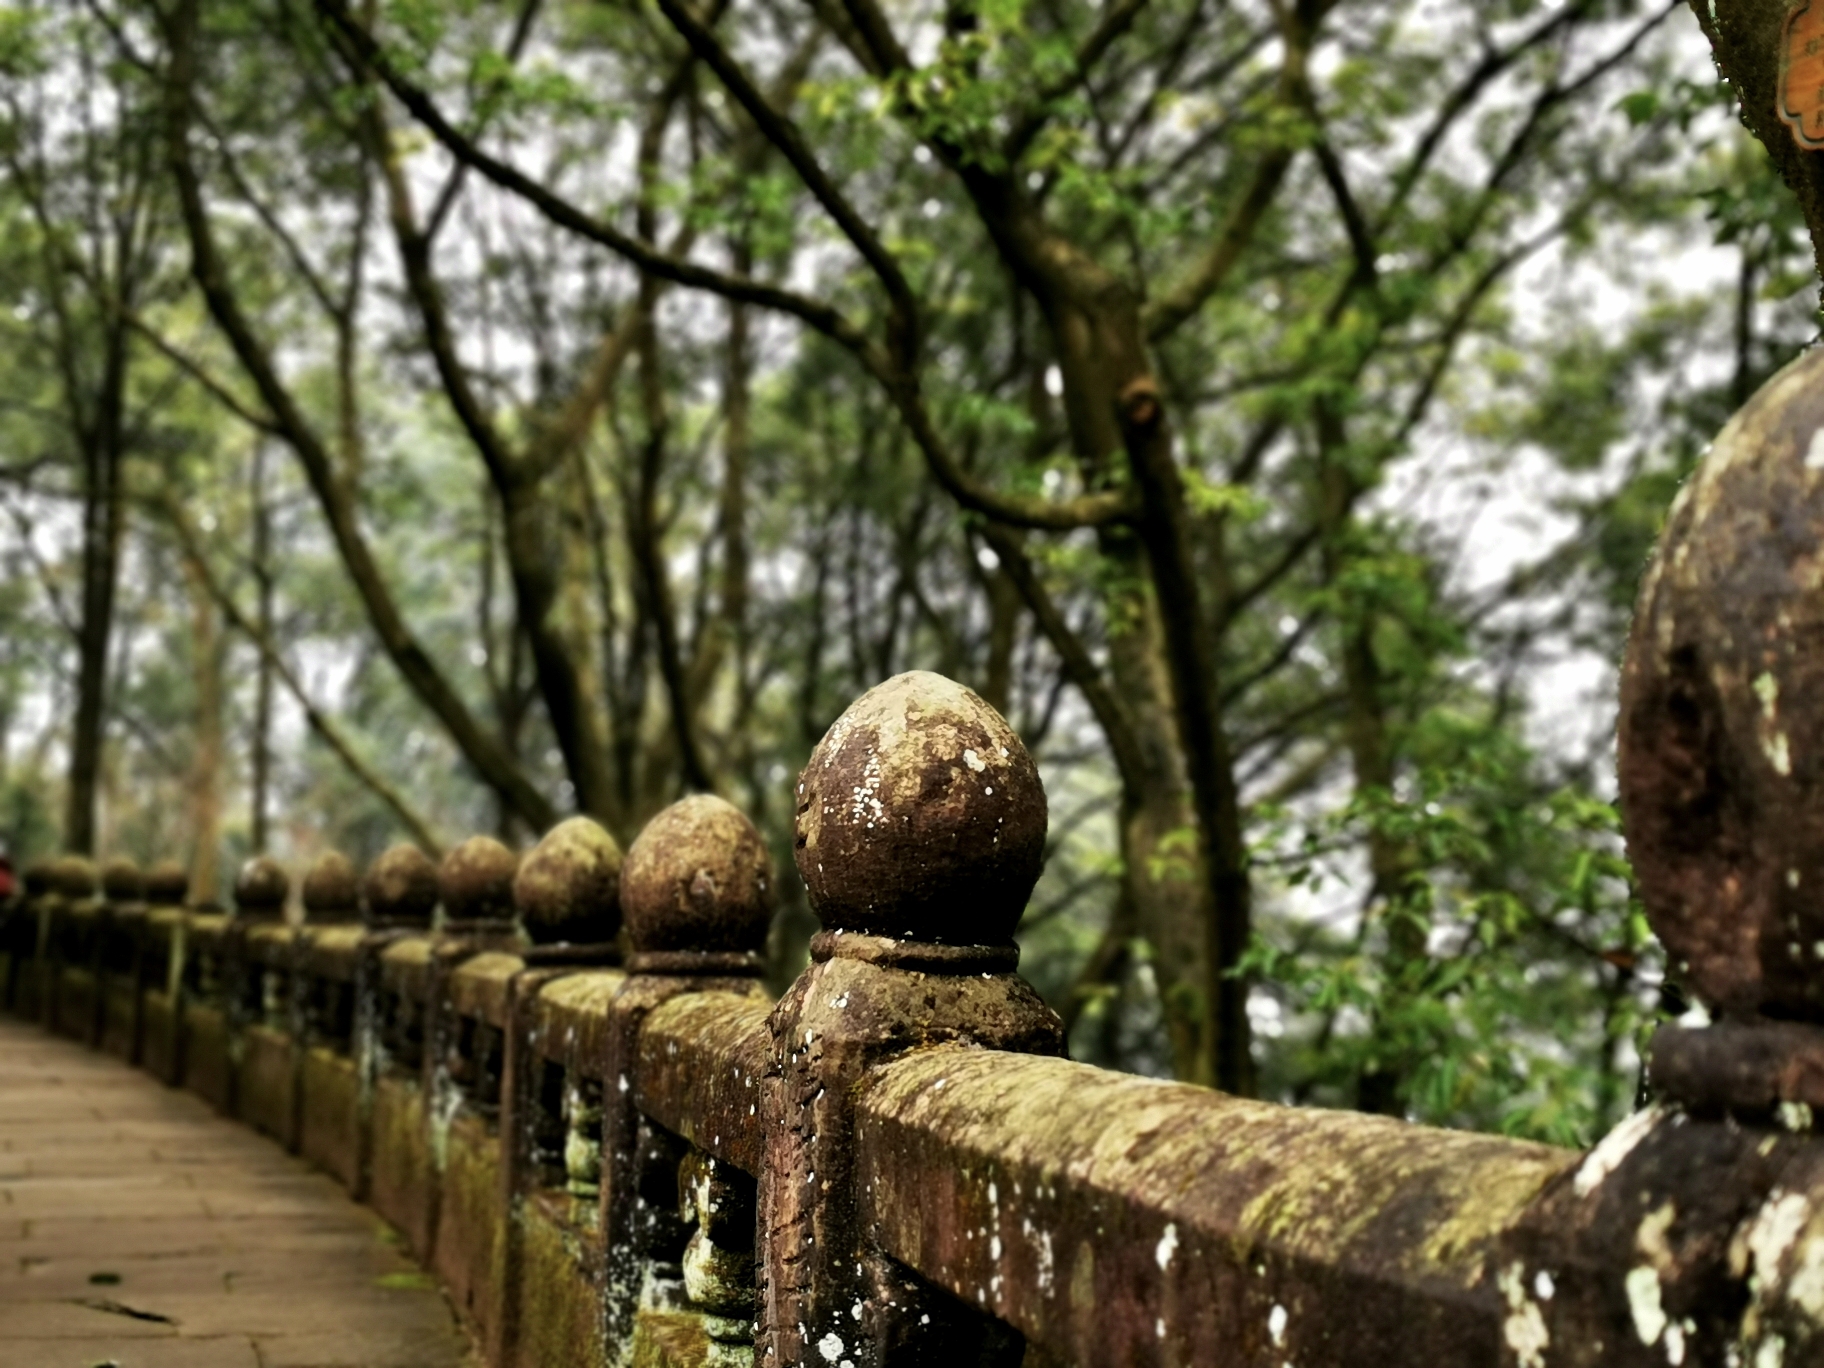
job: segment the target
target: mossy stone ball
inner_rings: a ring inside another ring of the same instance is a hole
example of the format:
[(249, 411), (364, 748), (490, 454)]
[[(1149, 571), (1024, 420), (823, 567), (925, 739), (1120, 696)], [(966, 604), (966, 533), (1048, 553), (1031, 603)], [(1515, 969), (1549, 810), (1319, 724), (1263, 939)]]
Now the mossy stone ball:
[(1041, 869), (1048, 819), (1047, 800), (1035, 764), (1006, 720), (975, 692), (941, 675), (922, 671), (897, 675), (863, 694), (830, 726), (800, 777), (796, 795), (795, 858), (813, 908), (826, 929), (946, 944), (1004, 944), (1010, 942)]
[(528, 937), (537, 944), (596, 944), (614, 941), (621, 923), (620, 881), (624, 857), (613, 837), (593, 819), (579, 815), (555, 826), (521, 862), (512, 887), (515, 905)]

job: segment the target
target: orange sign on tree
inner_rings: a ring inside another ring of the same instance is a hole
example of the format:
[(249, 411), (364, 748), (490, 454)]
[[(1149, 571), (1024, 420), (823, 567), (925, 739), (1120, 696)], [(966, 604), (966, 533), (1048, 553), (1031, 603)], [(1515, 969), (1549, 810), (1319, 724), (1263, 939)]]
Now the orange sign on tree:
[(1796, 142), (1805, 149), (1824, 148), (1824, 0), (1801, 0), (1788, 14), (1785, 25), (1780, 77), (1780, 118), (1791, 128)]

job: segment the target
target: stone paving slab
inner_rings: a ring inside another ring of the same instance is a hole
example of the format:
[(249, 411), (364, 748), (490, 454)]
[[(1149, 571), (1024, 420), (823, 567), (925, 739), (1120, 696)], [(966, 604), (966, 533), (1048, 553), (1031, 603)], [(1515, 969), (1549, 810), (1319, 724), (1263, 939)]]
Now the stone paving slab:
[(16, 1368), (474, 1368), (478, 1361), (437, 1286), (402, 1252), (397, 1235), (329, 1178), (186, 1093), (168, 1089), (145, 1074), (17, 1021), (0, 1017), (0, 1366)]

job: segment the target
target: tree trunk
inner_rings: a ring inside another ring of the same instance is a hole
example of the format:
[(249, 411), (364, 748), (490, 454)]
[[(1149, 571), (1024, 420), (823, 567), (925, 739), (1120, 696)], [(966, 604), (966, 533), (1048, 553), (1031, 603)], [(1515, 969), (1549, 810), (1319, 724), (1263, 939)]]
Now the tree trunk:
[[(1381, 667), (1374, 646), (1374, 616), (1368, 608), (1343, 609), (1341, 626), (1347, 746), (1351, 756), (1355, 795), (1374, 801), (1391, 800), (1396, 776), (1396, 751), (1389, 733)], [(1363, 917), (1384, 919), (1387, 936), (1383, 965), (1387, 986), (1379, 1016), (1397, 1015), (1410, 999), (1411, 980), (1427, 957), (1428, 927), (1420, 909), (1410, 904), (1410, 881), (1421, 865), (1413, 843), (1390, 834), (1383, 822), (1374, 821), (1367, 834), (1371, 881)], [(1317, 405), (1317, 424), (1322, 461), (1320, 522), (1325, 583), (1335, 586), (1347, 572), (1352, 555), (1353, 508), (1361, 488), (1347, 465), (1347, 431), (1342, 418), (1327, 403)], [(1378, 1051), (1357, 1082), (1357, 1106), (1375, 1114), (1401, 1115), (1412, 1066), (1397, 1048)]]
[(93, 426), (85, 436), (83, 456), (84, 477), (81, 617), (78, 632), (77, 702), (71, 744), (64, 840), (66, 850), (84, 854), (95, 853), (97, 793), (104, 739), (109, 659), (124, 512), (121, 484), (123, 421), (129, 345), (124, 327), (112, 327), (108, 335), (108, 348)]
[[(251, 844), (254, 854), (266, 853), (269, 842), (268, 819), (270, 776), (270, 744), (273, 680), (272, 661), (263, 650), (257, 656), (256, 701), (252, 749), (251, 820)], [(252, 466), (253, 567), (258, 589), (257, 620), (261, 640), (273, 641), (273, 579), (270, 561), (270, 517), (265, 488), (265, 448), (263, 442), (256, 444)]]
[(197, 905), (215, 902), (219, 895), (219, 853), (221, 820), (220, 775), (223, 748), (222, 645), (214, 604), (201, 568), (189, 557), (183, 558), (191, 601), (193, 674), (197, 709), (196, 736), (188, 785), (190, 806), (189, 827), (195, 840), (189, 870), (189, 897)]

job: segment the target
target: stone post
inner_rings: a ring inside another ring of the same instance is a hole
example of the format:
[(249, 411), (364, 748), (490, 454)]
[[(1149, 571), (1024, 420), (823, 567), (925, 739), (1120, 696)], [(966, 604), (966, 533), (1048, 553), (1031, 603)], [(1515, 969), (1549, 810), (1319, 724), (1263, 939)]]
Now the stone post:
[(20, 1017), (40, 1020), (44, 967), (50, 953), (49, 897), (53, 886), (51, 861), (37, 858), (27, 863), (21, 872), (24, 900), (18, 916), (23, 920), (15, 941), (18, 959), (14, 967), (8, 1007)]
[(680, 1178), (688, 1147), (640, 1112), (633, 1093), (640, 1028), (651, 1011), (680, 994), (696, 991), (761, 995), (762, 956), (776, 896), (774, 872), (764, 841), (747, 817), (721, 798), (701, 794), (681, 800), (654, 817), (631, 846), (620, 877), (620, 900), (630, 947), (627, 980), (612, 1002), (603, 1071), (604, 1089), (601, 1144), (605, 1335), (611, 1362), (631, 1363), (646, 1317), (696, 1318), (720, 1355), (749, 1352), (751, 1309), (722, 1298), (713, 1308), (694, 1301), (684, 1258), (693, 1233), (680, 1208)]
[(175, 1086), (182, 1079), (181, 1026), (183, 1015), (183, 987), (187, 929), (184, 907), (188, 891), (188, 873), (179, 862), (167, 859), (153, 863), (146, 876), (148, 952), (141, 992), (145, 1020), (141, 1038), (143, 1065), (160, 1080)]
[(761, 1367), (868, 1368), (1019, 1363), (1023, 1347), (1018, 1334), (979, 1310), (928, 1286), (876, 1249), (863, 1222), (855, 1168), (854, 1105), (873, 1068), (911, 1050), (944, 1042), (1039, 1054), (1062, 1053), (1062, 1023), (1015, 972), (1019, 955), (1012, 936), (1040, 871), (1048, 809), (1036, 767), (1006, 721), (975, 693), (941, 676), (919, 672), (897, 676), (863, 695), (829, 729), (801, 775), (796, 797), (796, 861), (823, 929), (812, 941), (812, 962), (771, 1016), (776, 1075), (767, 1086), (766, 1160), (761, 1189)]
[[(360, 882), (352, 863), (340, 851), (330, 850), (319, 855), (305, 874), (301, 894), (305, 925), (300, 929), (300, 966), (308, 968), (316, 933), (326, 928), (356, 924), (360, 921)], [(341, 1053), (352, 1049), (354, 999), (352, 982), (340, 983), (316, 973), (301, 974), (300, 1011), (304, 1045), (329, 1044)]]
[(237, 873), (233, 888), (234, 909), (222, 936), (227, 964), (225, 1018), (229, 1064), (229, 1112), (267, 1132), (289, 1148), (295, 1147), (298, 1095), (295, 1040), (295, 937), (284, 922), (291, 881), (273, 858), (260, 854), (245, 861)]
[(143, 968), (146, 955), (146, 928), (145, 879), (136, 863), (121, 856), (108, 859), (101, 874), (105, 900), (96, 1034), (103, 1048), (128, 1062), (138, 1065), (141, 1055)]
[(368, 932), (359, 945), (355, 989), (354, 1049), (357, 1071), (360, 1150), (358, 1183), (354, 1192), (359, 1200), (373, 1200), (375, 1097), (380, 1071), (391, 1054), (420, 1052), (422, 1027), (412, 1004), (391, 1002), (382, 982), (381, 956), (386, 948), (404, 936), (430, 933), (439, 896), (436, 864), (417, 846), (400, 842), (388, 848), (369, 865), (361, 882), (362, 917)]
[(279, 927), (284, 921), (290, 881), (283, 868), (269, 856), (259, 855), (246, 860), (238, 871), (233, 888), (234, 910), (229, 921), (226, 938), (230, 967), (230, 1030), (236, 1032), (252, 1024), (278, 1025), (284, 1020), (289, 974), (262, 960), (278, 952), (275, 947), (263, 946), (256, 950), (248, 936), (257, 928)]
[[(489, 1361), (504, 1365), (541, 1362), (553, 1351), (570, 1353), (579, 1364), (591, 1360), (582, 1345), (599, 1337), (600, 1246), (594, 1242), (583, 1243), (584, 1279), (551, 1280), (545, 1262), (554, 1239), (542, 1226), (536, 1239), (528, 1231), (530, 1199), (557, 1172), (568, 1181), (572, 1163), (591, 1184), (599, 1184), (601, 1112), (598, 1097), (591, 1118), (572, 1085), (563, 1096), (546, 1094), (547, 1071), (559, 1067), (536, 1032), (538, 994), (546, 984), (577, 973), (621, 964), (619, 882), (624, 856), (611, 835), (591, 818), (578, 816), (556, 825), (521, 861), (513, 882), (514, 905), (528, 946), (520, 952), (527, 967), (511, 979), (502, 1079), (501, 1175), (507, 1286)], [(531, 1303), (543, 1311), (536, 1326), (521, 1326), (521, 1309)]]
[(438, 868), (438, 885), (445, 915), (442, 931), (443, 937), (468, 943), (471, 952), (483, 943), (517, 949), (513, 887), (520, 858), (493, 837), (474, 836), (457, 845), (444, 856)]
[(486, 950), (518, 951), (513, 889), (520, 857), (492, 837), (474, 835), (447, 852), (438, 868), (438, 883), (444, 916), (428, 978), (426, 997), (427, 1087), (437, 1124), (446, 1124), (464, 1098), (471, 1102), (486, 1093), (489, 1107), (495, 1105), (492, 1089), (499, 1081), (501, 1067), (500, 1042), (491, 1030), (465, 1030), (456, 1012), (448, 1009), (448, 976), (465, 960)]
[(386, 947), (403, 936), (430, 933), (440, 895), (437, 866), (417, 846), (401, 843), (388, 848), (370, 864), (362, 884), (364, 919), (371, 933), (363, 939), (357, 990), (357, 1034), (369, 1046), (362, 1051), (371, 1074), (381, 1052), (411, 1055), (416, 1063), (421, 1062), (423, 1022), (417, 1018), (415, 1004), (388, 1001), (380, 978), (379, 957)]
[(80, 1038), (93, 1031), (92, 996), (95, 989), (95, 902), (98, 884), (94, 863), (84, 855), (66, 854), (55, 860), (52, 871), (53, 895), (47, 900), (49, 921), (49, 988), (44, 1000), (46, 1024), (51, 1030)]
[(1711, 1022), (1662, 1027), (1650, 1047), (1651, 1105), (1622, 1124), (1549, 1190), (1505, 1243), (1496, 1277), (1505, 1304), (1505, 1362), (1519, 1368), (1590, 1364), (1791, 1365), (1824, 1361), (1824, 1147), (1812, 1137), (1816, 1111), (1824, 1106), (1824, 720), (1824, 603), (1818, 588), (1824, 549), (1824, 473), (1817, 456), (1824, 427), (1824, 352), (1811, 351), (1773, 378), (1728, 425), (1677, 500), (1643, 585), (1622, 676), (1618, 784), (1628, 843), (1647, 917), (1666, 948), (1669, 974)]

